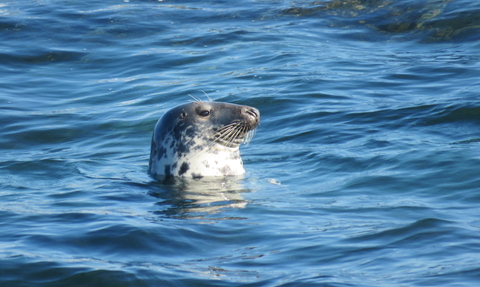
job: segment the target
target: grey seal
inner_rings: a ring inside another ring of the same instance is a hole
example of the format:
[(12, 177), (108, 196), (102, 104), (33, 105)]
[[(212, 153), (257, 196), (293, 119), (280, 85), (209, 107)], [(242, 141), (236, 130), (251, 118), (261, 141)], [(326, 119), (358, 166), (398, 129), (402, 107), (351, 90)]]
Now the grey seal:
[(168, 111), (160, 118), (155, 126), (152, 138), (148, 172), (153, 177), (158, 179), (168, 177), (200, 178), (210, 176), (222, 176), (241, 175), (245, 173), (239, 149), (240, 144), (250, 140), (260, 121), (260, 114), (257, 108), (229, 103), (215, 102), (203, 102), (199, 101), (185, 104), (175, 107)]

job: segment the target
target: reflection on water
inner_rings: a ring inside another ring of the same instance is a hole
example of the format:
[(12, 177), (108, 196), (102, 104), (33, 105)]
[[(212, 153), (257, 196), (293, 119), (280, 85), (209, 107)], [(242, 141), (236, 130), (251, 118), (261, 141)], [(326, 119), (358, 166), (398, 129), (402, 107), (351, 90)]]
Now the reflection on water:
[[(249, 192), (249, 190), (245, 189), (242, 182), (243, 176), (231, 176), (227, 177), (215, 177), (196, 179), (171, 178), (162, 180), (155, 184), (160, 190), (150, 191), (149, 194), (162, 200), (156, 204), (163, 210), (153, 212), (158, 215), (162, 215), (173, 218), (203, 218), (208, 215), (216, 214), (227, 209), (237, 209), (246, 207), (247, 203), (240, 194), (244, 192)], [(221, 219), (243, 219), (239, 217), (230, 217), (226, 218), (215, 218), (216, 220)]]

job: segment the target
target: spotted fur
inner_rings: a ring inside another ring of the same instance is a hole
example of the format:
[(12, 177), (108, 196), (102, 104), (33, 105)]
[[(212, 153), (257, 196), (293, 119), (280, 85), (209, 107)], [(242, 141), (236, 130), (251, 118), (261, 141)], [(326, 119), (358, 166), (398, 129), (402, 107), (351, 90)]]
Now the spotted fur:
[(240, 175), (245, 173), (239, 149), (241, 143), (250, 140), (260, 120), (260, 114), (258, 110), (251, 107), (219, 102), (193, 102), (178, 106), (168, 111), (156, 124), (152, 139), (149, 166), (149, 173), (154, 177), (183, 177), (198, 178), (206, 176), (219, 176)]

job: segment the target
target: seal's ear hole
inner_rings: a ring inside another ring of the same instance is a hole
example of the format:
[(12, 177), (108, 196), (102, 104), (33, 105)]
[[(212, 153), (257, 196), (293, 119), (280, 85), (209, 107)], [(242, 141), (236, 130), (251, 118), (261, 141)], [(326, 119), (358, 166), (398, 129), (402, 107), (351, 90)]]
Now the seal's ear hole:
[(199, 115), (202, 117), (207, 117), (212, 113), (208, 110), (201, 110), (203, 111), (199, 111)]
[(183, 111), (179, 116), (179, 117), (181, 120), (185, 119), (186, 115), (185, 111), (184, 113)]

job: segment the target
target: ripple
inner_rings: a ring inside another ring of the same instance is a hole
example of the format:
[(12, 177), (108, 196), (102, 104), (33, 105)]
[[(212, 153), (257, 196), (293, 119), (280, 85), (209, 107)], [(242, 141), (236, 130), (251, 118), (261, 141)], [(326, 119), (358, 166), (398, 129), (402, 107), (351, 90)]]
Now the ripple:
[[(474, 0), (336, 1), (248, 1), (239, 5), (226, 1), (161, 1), (139, 0), (114, 4), (95, 1), (72, 2), (61, 7), (52, 2), (25, 3), (20, 1), (0, 5), (0, 29), (5, 39), (0, 50), (0, 83), (1, 135), (0, 178), (0, 280), (4, 286), (69, 286), (90, 285), (141, 286), (319, 286), (448, 286), (455, 285), (475, 286), (478, 280), (479, 227), (478, 196), (480, 156), (478, 149), (478, 5)], [(189, 95), (207, 100), (205, 93), (215, 100), (255, 106), (262, 112), (262, 123), (250, 144), (240, 148), (247, 172), (244, 178), (169, 183), (154, 181), (147, 173), (150, 140), (156, 120), (172, 107), (193, 100)]]

